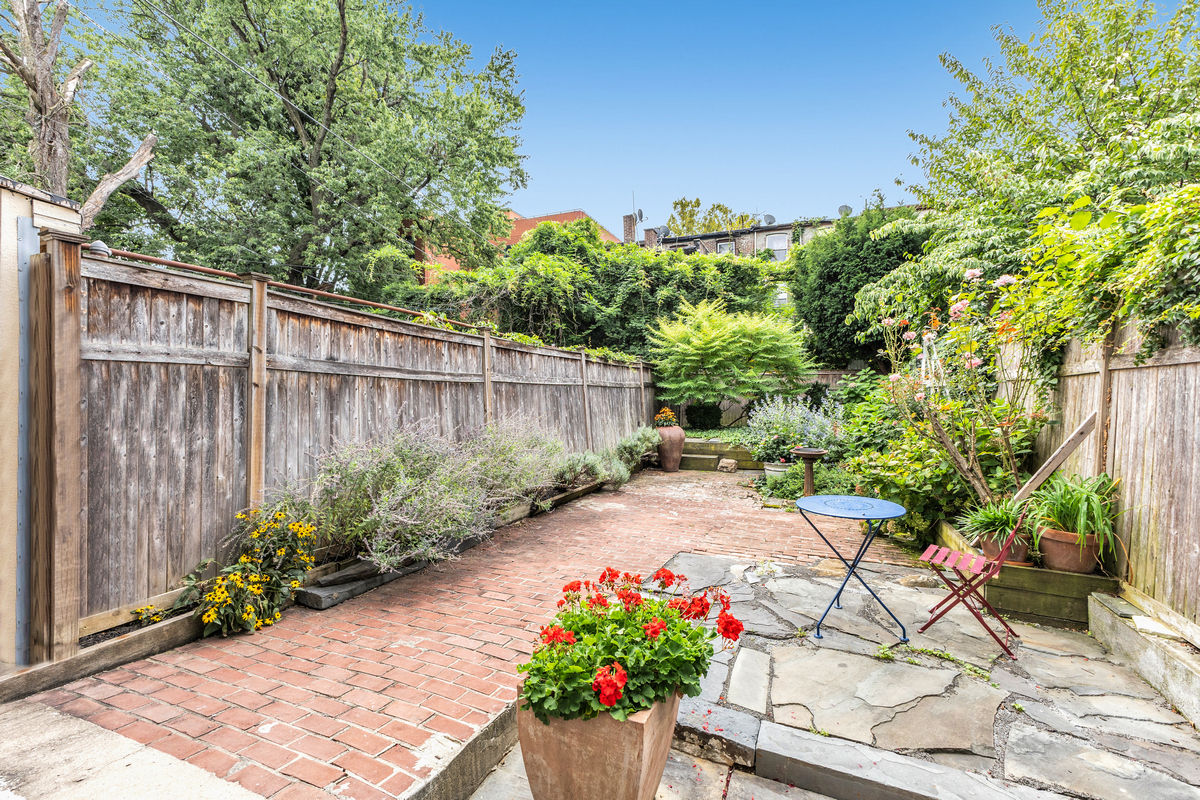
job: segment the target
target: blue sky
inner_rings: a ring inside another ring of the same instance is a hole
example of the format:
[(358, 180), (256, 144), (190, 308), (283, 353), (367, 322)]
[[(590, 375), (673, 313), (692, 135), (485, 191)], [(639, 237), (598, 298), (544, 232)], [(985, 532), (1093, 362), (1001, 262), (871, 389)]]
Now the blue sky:
[(936, 58), (948, 51), (975, 68), (996, 51), (991, 26), (1006, 23), (1026, 37), (1035, 30), (1039, 18), (1034, 0), (904, 2), (767, 0), (751, 3), (701, 1), (640, 3), (446, 0), (419, 4), (430, 27), (450, 30), (484, 58), (498, 45), (515, 51), (527, 108), (521, 134), (530, 184), (512, 197), (512, 208), (526, 216), (582, 207), (618, 236), (633, 193), (651, 225), (665, 224), (672, 200), (683, 195), (724, 202), (738, 211), (767, 212), (781, 220), (834, 214), (842, 203), (859, 210), (876, 187), (891, 201), (904, 199), (893, 180), (920, 177), (907, 158), (915, 150), (905, 131), (941, 132), (948, 114), (941, 104), (955, 86)]

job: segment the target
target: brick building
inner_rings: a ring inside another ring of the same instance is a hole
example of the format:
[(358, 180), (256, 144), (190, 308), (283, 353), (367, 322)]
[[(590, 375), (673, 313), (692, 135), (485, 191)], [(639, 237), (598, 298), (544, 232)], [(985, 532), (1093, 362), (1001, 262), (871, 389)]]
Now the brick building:
[[(741, 229), (680, 236), (660, 236), (658, 228), (644, 228), (644, 240), (640, 243), (643, 247), (670, 250), (680, 250), (685, 253), (714, 254), (730, 253), (741, 256), (751, 256), (764, 249), (773, 250), (776, 260), (785, 260), (793, 243), (794, 224), (789, 222), (769, 225), (758, 225)], [(816, 236), (832, 228), (835, 220), (821, 219), (800, 223), (800, 244), (806, 243)], [(627, 214), (624, 218), (624, 236), (627, 243), (633, 242), (635, 234), (635, 217)]]

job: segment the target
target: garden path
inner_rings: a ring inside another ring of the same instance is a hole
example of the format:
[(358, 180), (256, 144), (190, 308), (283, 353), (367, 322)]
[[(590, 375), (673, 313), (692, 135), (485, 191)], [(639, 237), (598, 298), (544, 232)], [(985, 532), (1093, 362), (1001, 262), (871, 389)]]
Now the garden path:
[[(620, 491), (596, 493), (548, 513), (498, 531), (493, 541), (470, 550), (458, 560), (409, 576), (323, 612), (293, 607), (276, 626), (249, 636), (204, 640), (38, 695), (33, 699), (184, 760), (273, 800), (316, 798), (381, 798), (412, 795), (477, 732), (516, 699), (517, 666), (530, 653), (537, 631), (551, 617), (565, 581), (598, 575), (605, 566), (648, 574), (679, 552), (727, 556), (753, 563), (812, 564), (830, 554), (799, 516), (762, 508), (742, 476), (705, 472), (664, 473), (649, 469)], [(824, 529), (843, 552), (860, 539), (856, 525), (831, 521)], [(908, 565), (912, 558), (884, 539), (873, 545), (869, 560)]]

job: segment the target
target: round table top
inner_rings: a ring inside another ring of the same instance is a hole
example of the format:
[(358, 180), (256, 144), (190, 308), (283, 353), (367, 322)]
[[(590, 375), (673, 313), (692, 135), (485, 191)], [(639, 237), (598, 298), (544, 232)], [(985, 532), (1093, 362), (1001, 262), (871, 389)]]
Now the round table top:
[(857, 496), (831, 495), (816, 495), (797, 499), (796, 507), (801, 510), (825, 516), (861, 520), (883, 520), (901, 517), (907, 513), (904, 507), (895, 503), (881, 499)]

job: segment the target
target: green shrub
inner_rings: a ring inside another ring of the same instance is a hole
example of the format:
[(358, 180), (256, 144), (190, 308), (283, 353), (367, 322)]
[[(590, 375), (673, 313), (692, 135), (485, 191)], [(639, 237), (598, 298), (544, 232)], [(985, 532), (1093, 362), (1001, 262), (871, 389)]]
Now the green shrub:
[(625, 466), (631, 471), (639, 465), (643, 456), (647, 453), (654, 451), (661, 441), (661, 436), (656, 429), (648, 426), (642, 426), (631, 434), (621, 439), (615, 447), (616, 455)]
[(494, 524), (497, 514), (516, 503), (534, 498), (552, 484), (551, 466), (562, 444), (538, 432), (510, 422), (478, 429), (455, 441), (424, 424), (401, 425), (388, 440), (379, 443), (342, 445), (322, 458), (313, 493), (317, 531), (323, 541), (345, 544), (384, 569), (394, 569), (412, 561), (444, 559), (455, 542), (488, 532)]
[(715, 429), (721, 427), (722, 410), (719, 403), (694, 403), (688, 406), (685, 413), (689, 427), (704, 429)]
[(582, 486), (602, 480), (606, 473), (604, 460), (601, 455), (590, 451), (586, 451), (564, 455), (556, 464), (553, 475), (554, 483), (560, 489), (569, 489)]

